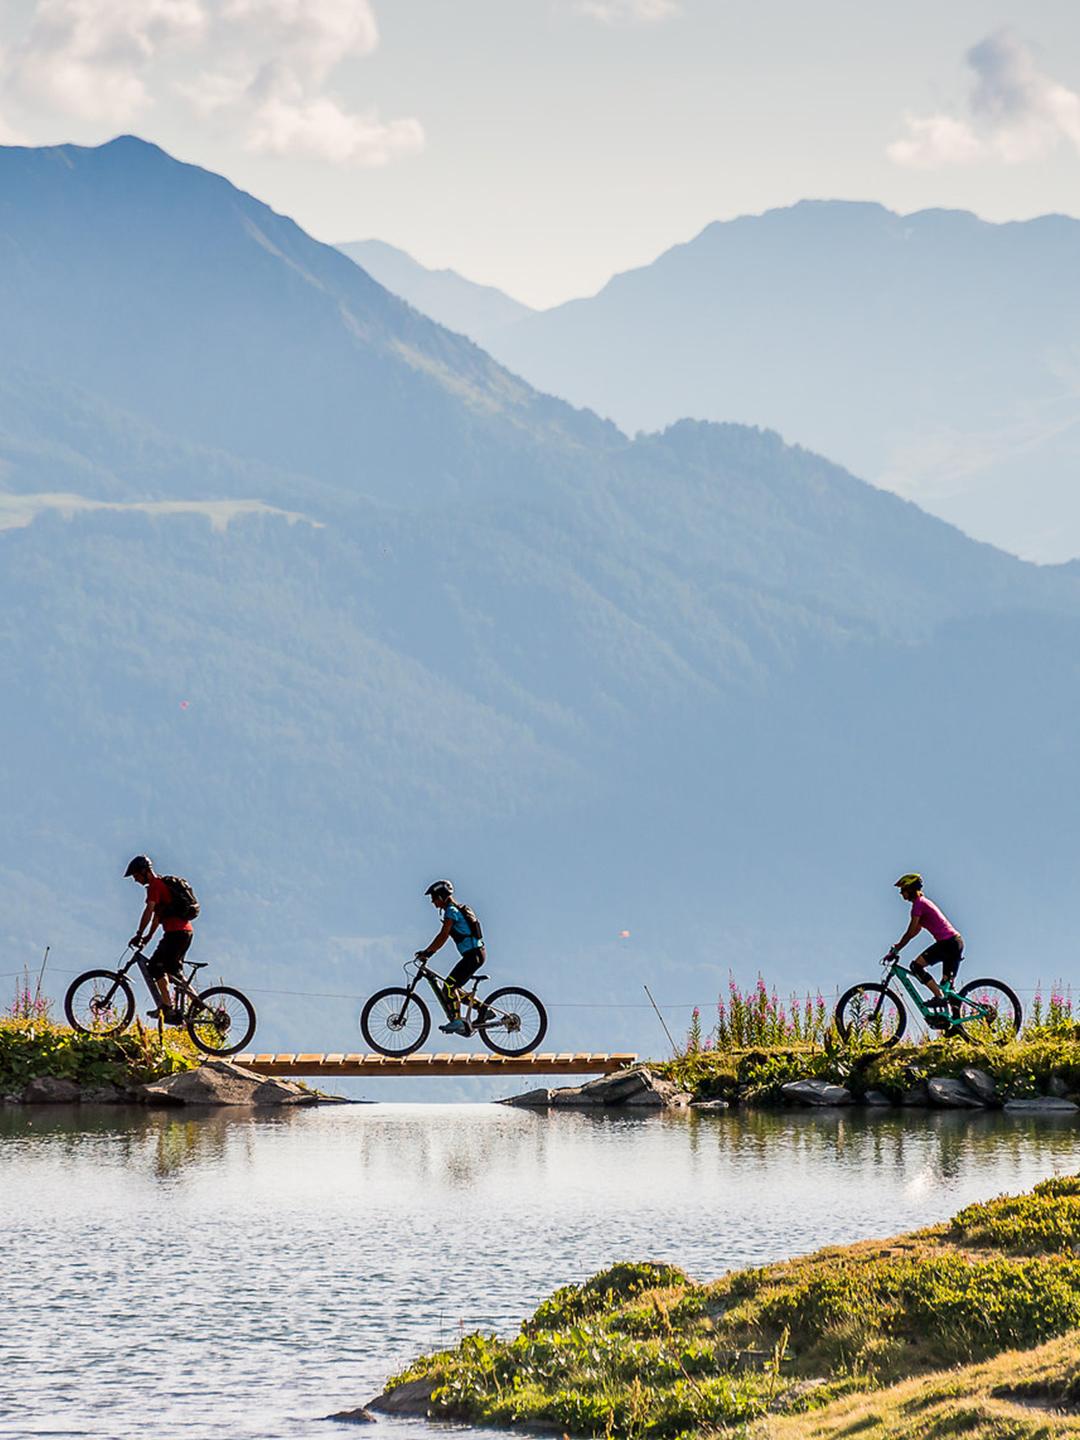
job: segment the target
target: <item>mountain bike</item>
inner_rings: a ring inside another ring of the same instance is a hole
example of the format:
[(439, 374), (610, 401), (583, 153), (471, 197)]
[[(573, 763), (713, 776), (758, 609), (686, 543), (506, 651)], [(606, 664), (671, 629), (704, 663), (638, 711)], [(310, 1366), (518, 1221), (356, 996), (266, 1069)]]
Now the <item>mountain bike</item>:
[(1022, 1024), (1022, 1008), (1018, 997), (1005, 983), (992, 979), (976, 979), (957, 991), (943, 978), (941, 985), (943, 1000), (931, 997), (926, 1001), (916, 988), (914, 972), (900, 963), (899, 957), (890, 953), (880, 961), (886, 972), (883, 983), (862, 983), (849, 988), (841, 997), (835, 1012), (835, 1025), (842, 1039), (865, 1039), (885, 1047), (895, 1045), (905, 1032), (909, 1014), (902, 997), (889, 985), (897, 977), (929, 1028), (941, 1030), (946, 1038), (962, 1037), (976, 1044), (1002, 1044), (1017, 1036)]
[[(220, 985), (196, 993), (192, 981), (207, 962), (187, 962), (188, 973), (169, 977), (174, 989), (176, 1005), (191, 1041), (205, 1054), (221, 1057), (239, 1052), (249, 1043), (257, 1027), (253, 1004), (238, 990)], [(137, 966), (157, 1007), (161, 1002), (141, 948), (134, 948), (132, 956), (115, 970), (91, 970), (79, 975), (69, 987), (64, 1000), (65, 1014), (73, 1030), (102, 1037), (120, 1034), (132, 1021), (136, 1006), (135, 993), (127, 974)]]
[[(449, 979), (432, 970), (426, 960), (418, 956), (403, 966), (408, 979), (407, 986), (382, 989), (368, 999), (360, 1016), (360, 1030), (370, 1048), (388, 1057), (402, 1057), (417, 1051), (430, 1034), (431, 1016), (425, 1001), (416, 991), (422, 979), (428, 982), (449, 1019), (453, 1017), (446, 998)], [(544, 1006), (534, 994), (517, 986), (500, 988), (482, 999), (477, 997), (477, 986), (489, 977), (480, 973), (471, 978), (471, 989), (457, 988), (456, 995), (469, 1035), (477, 1034), (490, 1051), (513, 1058), (533, 1051), (545, 1036), (548, 1022)]]

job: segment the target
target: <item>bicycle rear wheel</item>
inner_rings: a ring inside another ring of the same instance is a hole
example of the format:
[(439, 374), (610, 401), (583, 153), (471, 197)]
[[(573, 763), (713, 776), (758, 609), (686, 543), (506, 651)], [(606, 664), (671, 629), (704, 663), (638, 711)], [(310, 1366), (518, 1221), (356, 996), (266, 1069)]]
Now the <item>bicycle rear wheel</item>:
[(65, 1013), (71, 1027), (81, 1033), (106, 1036), (120, 1033), (130, 1024), (135, 1011), (135, 998), (133, 990), (125, 977), (116, 972), (97, 970), (84, 973), (76, 978), (69, 987), (64, 1000)]
[(511, 1057), (527, 1054), (540, 1044), (546, 1033), (548, 1022), (545, 1009), (541, 1001), (532, 993), (519, 987), (505, 987), (492, 993), (479, 1003), (478, 1019), (473, 1023), (484, 1044), (495, 1053)]
[(239, 1052), (250, 1042), (256, 1027), (255, 1011), (249, 1000), (240, 992), (230, 987), (218, 986), (203, 991), (192, 1000), (186, 1018), (186, 1028), (194, 1044), (207, 1055), (226, 1056)]
[(883, 985), (875, 983), (864, 983), (851, 987), (841, 998), (835, 1010), (835, 1022), (838, 1033), (844, 1041), (861, 1041), (889, 1047), (898, 1043), (905, 1030), (908, 1016), (903, 1002), (897, 994)]
[(991, 979), (977, 979), (964, 986), (958, 993), (963, 1003), (960, 1007), (960, 1017), (965, 1023), (953, 1028), (974, 1043), (989, 1044), (1003, 1044), (1016, 1037), (1022, 1025), (1022, 1006), (1016, 994), (1001, 982)]
[(375, 993), (364, 1005), (360, 1019), (360, 1028), (366, 1042), (376, 1052), (389, 1057), (405, 1056), (419, 1049), (430, 1033), (431, 1018), (427, 1006), (419, 996), (399, 987), (391, 987)]

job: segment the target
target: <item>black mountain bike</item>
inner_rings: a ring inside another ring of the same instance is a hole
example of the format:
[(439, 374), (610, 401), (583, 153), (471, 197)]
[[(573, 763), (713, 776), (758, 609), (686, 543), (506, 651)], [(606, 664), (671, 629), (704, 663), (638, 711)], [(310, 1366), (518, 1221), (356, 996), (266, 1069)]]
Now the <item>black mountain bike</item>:
[[(219, 985), (197, 993), (191, 984), (206, 962), (187, 962), (188, 974), (167, 977), (173, 986), (177, 1008), (192, 1042), (206, 1054), (220, 1057), (237, 1053), (247, 1046), (255, 1032), (256, 1016), (252, 1004), (239, 990)], [(78, 975), (65, 995), (64, 1007), (69, 1024), (78, 1032), (100, 1036), (117, 1035), (127, 1028), (134, 1016), (137, 1001), (128, 973), (137, 966), (157, 1007), (161, 1003), (141, 949), (135, 949), (133, 955), (115, 971), (95, 970)]]
[[(453, 1018), (445, 1000), (447, 978), (432, 970), (424, 959), (417, 957), (404, 966), (408, 981), (406, 987), (392, 987), (378, 991), (364, 1004), (359, 1023), (365, 1041), (373, 1050), (388, 1057), (402, 1057), (417, 1051), (430, 1034), (431, 1016), (424, 999), (415, 992), (422, 978), (427, 980), (448, 1018)], [(457, 994), (468, 1035), (476, 1034), (491, 1051), (509, 1057), (523, 1056), (535, 1049), (545, 1037), (548, 1022), (544, 1006), (534, 994), (519, 987), (504, 987), (479, 1000), (476, 986), (488, 976), (479, 973), (471, 978), (471, 989), (459, 988)]]
[(1001, 1044), (1016, 1037), (1022, 1025), (1022, 1009), (1018, 997), (1005, 983), (992, 979), (975, 979), (956, 991), (948, 981), (942, 980), (943, 1000), (926, 999), (918, 992), (912, 971), (901, 964), (897, 956), (889, 954), (881, 962), (886, 972), (882, 983), (864, 983), (851, 987), (841, 998), (835, 1010), (835, 1024), (842, 1040), (861, 1039), (887, 1047), (897, 1044), (906, 1029), (908, 1013), (903, 999), (890, 984), (897, 977), (929, 1028), (941, 1030), (946, 1038), (962, 1037), (978, 1044)]

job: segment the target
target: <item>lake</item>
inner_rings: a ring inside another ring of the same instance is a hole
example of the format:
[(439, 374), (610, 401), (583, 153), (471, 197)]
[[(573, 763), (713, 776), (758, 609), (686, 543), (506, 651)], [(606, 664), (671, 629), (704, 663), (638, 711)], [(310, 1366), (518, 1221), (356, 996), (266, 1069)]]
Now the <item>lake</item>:
[[(964, 1203), (1078, 1169), (1077, 1122), (983, 1113), (864, 1111), (643, 1115), (540, 1114), (492, 1105), (387, 1104), (256, 1115), (5, 1107), (0, 1110), (0, 1212), (4, 1249), (0, 1323), (0, 1436), (272, 1440), (357, 1433), (318, 1417), (371, 1399), (393, 1367), (470, 1329), (512, 1330), (550, 1290), (622, 1258), (670, 1260), (703, 1280), (730, 1269), (945, 1219)], [(379, 1428), (419, 1439), (448, 1432), (425, 1422), (385, 1420)]]

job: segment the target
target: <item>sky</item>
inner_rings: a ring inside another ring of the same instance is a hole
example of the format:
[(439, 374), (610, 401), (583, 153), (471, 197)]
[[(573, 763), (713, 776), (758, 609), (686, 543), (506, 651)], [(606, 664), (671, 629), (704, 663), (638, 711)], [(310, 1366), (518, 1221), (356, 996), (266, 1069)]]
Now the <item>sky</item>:
[(99, 143), (127, 131), (153, 140), (180, 158), (217, 170), (329, 242), (375, 237), (400, 246), (428, 266), (448, 266), (540, 307), (594, 292), (615, 272), (641, 265), (715, 221), (809, 198), (874, 199), (902, 212), (934, 206), (969, 209), (993, 221), (1080, 210), (1080, 6), (1073, 1), (913, 0), (886, 6), (859, 0), (437, 0), (0, 0), (0, 144)]

